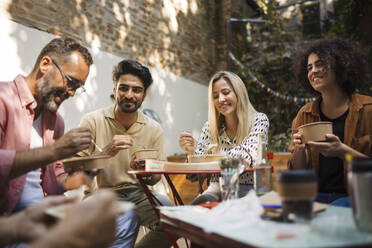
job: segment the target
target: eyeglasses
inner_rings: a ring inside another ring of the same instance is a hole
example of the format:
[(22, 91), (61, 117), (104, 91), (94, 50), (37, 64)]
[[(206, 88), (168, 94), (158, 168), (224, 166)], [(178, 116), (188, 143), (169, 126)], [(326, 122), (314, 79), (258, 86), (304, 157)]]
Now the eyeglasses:
[(51, 59), (52, 63), (55, 65), (60, 72), (63, 77), (66, 78), (67, 83), (66, 87), (68, 91), (74, 91), (75, 95), (80, 95), (86, 92), (86, 91), (85, 87), (77, 82), (78, 80), (72, 78), (64, 72), (61, 68), (55, 61), (52, 57)]

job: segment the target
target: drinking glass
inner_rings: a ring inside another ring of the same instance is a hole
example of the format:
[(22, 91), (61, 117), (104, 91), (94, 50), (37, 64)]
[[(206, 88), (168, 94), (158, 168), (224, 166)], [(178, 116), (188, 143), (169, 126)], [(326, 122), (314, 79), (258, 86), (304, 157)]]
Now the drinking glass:
[(242, 159), (232, 158), (225, 158), (220, 161), (221, 170), (221, 177), (219, 178), (221, 194), (221, 197), (223, 201), (227, 200), (236, 199), (238, 198), (239, 184), (239, 175), (242, 171), (243, 168), (244, 170), (244, 165)]
[(256, 167), (253, 174), (254, 178), (254, 191), (255, 189), (257, 195), (260, 196), (271, 191), (272, 180), (272, 176), (271, 173), (272, 169), (270, 165), (268, 165), (264, 166)]

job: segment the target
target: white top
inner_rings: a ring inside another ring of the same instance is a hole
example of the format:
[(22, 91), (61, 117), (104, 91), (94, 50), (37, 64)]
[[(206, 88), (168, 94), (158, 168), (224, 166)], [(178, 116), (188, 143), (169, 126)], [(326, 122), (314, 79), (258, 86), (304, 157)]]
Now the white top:
[[(13, 212), (21, 211), (22, 210), (31, 204), (41, 200), (45, 197), (41, 185), (41, 168), (33, 171), (28, 172), (27, 175), (26, 180), (21, 197), (14, 209)], [(31, 130), (30, 143), (30, 149), (44, 146), (43, 145), (42, 132), (42, 113), (33, 123), (33, 126)]]
[[(251, 131), (244, 139), (240, 145), (236, 145), (236, 139), (231, 141), (227, 135), (224, 128), (223, 130), (222, 128), (220, 137), (221, 141), (220, 148), (220, 153), (225, 154), (229, 157), (245, 159), (248, 165), (254, 165), (258, 158), (258, 134), (264, 134), (264, 141), (267, 142), (268, 136), (269, 120), (264, 113), (256, 113)], [(205, 153), (211, 143), (209, 128), (209, 124), (210, 123), (206, 122), (202, 130), (202, 132), (196, 145), (194, 149), (196, 154), (200, 155)], [(253, 184), (253, 172), (243, 173), (239, 178), (240, 184)], [(212, 181), (218, 181), (218, 178), (212, 178)]]

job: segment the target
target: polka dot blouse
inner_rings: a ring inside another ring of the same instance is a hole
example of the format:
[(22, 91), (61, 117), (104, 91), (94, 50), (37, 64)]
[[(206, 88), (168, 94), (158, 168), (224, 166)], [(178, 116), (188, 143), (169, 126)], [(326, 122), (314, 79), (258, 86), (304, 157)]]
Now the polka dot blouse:
[[(236, 145), (236, 139), (232, 140), (228, 137), (226, 133), (224, 128), (219, 132), (221, 133), (220, 140), (220, 153), (225, 154), (229, 157), (245, 159), (248, 165), (253, 166), (257, 160), (258, 152), (258, 134), (264, 134), (266, 143), (267, 142), (269, 123), (267, 116), (263, 113), (256, 113), (251, 131), (245, 138), (240, 145)], [(211, 143), (209, 127), (209, 123), (207, 121), (202, 129), (202, 132), (197, 143), (194, 148), (196, 154), (200, 155), (205, 153)], [(239, 176), (240, 184), (253, 184), (253, 172), (248, 172), (243, 174)], [(218, 181), (218, 178), (215, 174), (212, 178), (212, 181)]]

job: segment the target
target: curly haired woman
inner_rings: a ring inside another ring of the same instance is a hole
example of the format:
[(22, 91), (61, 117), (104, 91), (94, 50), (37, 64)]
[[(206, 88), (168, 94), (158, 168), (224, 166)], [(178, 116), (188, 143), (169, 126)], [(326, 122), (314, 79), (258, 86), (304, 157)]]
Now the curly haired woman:
[[(324, 39), (311, 42), (295, 59), (293, 68), (298, 82), (311, 92), (318, 96), (317, 100), (309, 103), (302, 107), (293, 121), (292, 126), (293, 133), (291, 143), (289, 148), (292, 154), (289, 164), (290, 169), (314, 169), (318, 176), (318, 193), (316, 201), (338, 205), (349, 206), (346, 187), (346, 174), (347, 169), (344, 157), (347, 152), (356, 157), (372, 156), (372, 97), (355, 93), (358, 86), (366, 82), (366, 61), (359, 49), (347, 41), (336, 38), (332, 39)], [(305, 124), (319, 121), (331, 121), (333, 126), (333, 134), (327, 134), (325, 142), (309, 142), (305, 145), (302, 141), (301, 135), (294, 132), (298, 127)]]

